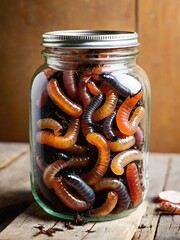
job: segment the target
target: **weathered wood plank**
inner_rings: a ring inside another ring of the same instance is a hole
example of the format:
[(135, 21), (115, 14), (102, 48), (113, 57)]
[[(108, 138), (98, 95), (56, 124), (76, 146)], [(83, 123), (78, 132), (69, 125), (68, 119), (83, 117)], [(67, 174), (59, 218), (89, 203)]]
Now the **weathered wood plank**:
[(133, 240), (153, 240), (155, 235), (160, 215), (160, 214), (157, 210), (156, 212), (157, 206), (158, 205), (154, 202), (154, 198), (158, 195), (157, 194), (164, 189), (164, 185), (166, 181), (167, 173), (169, 167), (170, 155), (166, 154), (167, 155), (157, 154), (150, 154), (149, 163), (149, 182), (150, 182), (148, 194), (147, 198), (148, 204), (147, 210), (144, 216), (143, 217), (138, 229), (137, 230), (133, 238)]
[[(160, 218), (156, 234), (155, 239), (156, 240), (162, 239), (166, 240), (167, 239), (176, 240), (180, 239), (180, 215), (167, 214), (162, 212), (162, 214), (160, 211)], [(179, 183), (180, 177), (180, 156), (176, 154), (172, 155), (170, 155), (170, 162), (166, 185), (164, 190), (173, 190), (180, 191), (180, 187)]]
[[(96, 239), (98, 240), (103, 238), (103, 240), (116, 239), (120, 237), (124, 240), (131, 240), (138, 225), (142, 217), (146, 210), (146, 202), (144, 202), (137, 210), (128, 217), (112, 221), (106, 222), (100, 222), (96, 223), (90, 222), (82, 226), (77, 226), (72, 230), (67, 230), (64, 226), (64, 221), (60, 220), (56, 218), (52, 217), (44, 212), (36, 203), (32, 204), (28, 209), (17, 217), (5, 230), (0, 233), (0, 240), (12, 240), (19, 239), (17, 240), (36, 239), (49, 239), (49, 237), (44, 235), (39, 235), (33, 238), (33, 237), (38, 231), (33, 227), (39, 224), (44, 224), (46, 229), (55, 225), (56, 227), (63, 228), (64, 232), (56, 232), (53, 239), (56, 240), (63, 239), (84, 240), (88, 239), (89, 240)], [(89, 229), (92, 232), (88, 232)]]
[(0, 169), (5, 167), (9, 164), (14, 161), (19, 157), (25, 153), (29, 150), (29, 145), (25, 143), (5, 143), (1, 142), (0, 145)]
[[(0, 170), (1, 181), (0, 182), (0, 230), (1, 230), (15, 217), (30, 204), (33, 200), (33, 199), (30, 188), (29, 173), (29, 152), (22, 154), (18, 158), (18, 154), (17, 155), (17, 159), (11, 163), (11, 164), (4, 168)], [(9, 153), (7, 150), (7, 154), (4, 152), (7, 157)], [(23, 149), (27, 147), (27, 145), (24, 145)], [(17, 153), (18, 153), (20, 152), (17, 147)], [(10, 145), (9, 149), (12, 146)]]

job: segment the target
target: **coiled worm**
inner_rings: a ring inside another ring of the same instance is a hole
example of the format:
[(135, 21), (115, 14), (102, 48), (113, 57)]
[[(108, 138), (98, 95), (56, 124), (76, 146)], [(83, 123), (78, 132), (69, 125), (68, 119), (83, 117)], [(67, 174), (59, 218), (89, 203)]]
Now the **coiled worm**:
[(116, 139), (116, 135), (114, 133), (112, 128), (116, 114), (116, 111), (115, 111), (109, 115), (105, 120), (103, 126), (103, 131), (106, 138), (111, 140)]
[(92, 117), (92, 121), (99, 121), (105, 118), (111, 114), (115, 110), (118, 98), (118, 94), (113, 90), (109, 90), (106, 94), (106, 99), (103, 105), (95, 111), (93, 113)]
[(78, 176), (74, 174), (69, 174), (71, 173), (67, 174), (65, 178), (65, 182), (79, 193), (80, 197), (84, 199), (89, 206), (92, 206), (94, 204), (95, 200), (95, 194), (91, 187), (90, 187)]
[(137, 206), (142, 200), (142, 191), (141, 184), (137, 167), (135, 163), (130, 163), (127, 165), (126, 172), (126, 178), (130, 193), (130, 198), (133, 204), (133, 206)]
[(114, 157), (111, 163), (111, 169), (114, 174), (118, 175), (122, 175), (124, 172), (124, 167), (131, 162), (137, 160), (142, 160), (143, 158), (143, 157), (142, 153), (138, 150), (135, 150), (131, 149), (119, 153)]
[(90, 210), (88, 214), (92, 217), (102, 217), (107, 215), (110, 214), (115, 207), (117, 203), (118, 199), (118, 194), (114, 191), (108, 191), (108, 193), (105, 201), (100, 207), (92, 209), (93, 210)]
[(127, 209), (129, 209), (128, 208), (130, 204), (130, 199), (129, 194), (126, 187), (123, 182), (115, 178), (111, 177), (103, 177), (99, 182), (95, 183), (92, 187), (95, 192), (98, 192), (104, 190), (114, 190), (118, 195), (118, 201), (116, 209), (117, 212), (121, 212)]
[(62, 126), (59, 122), (52, 118), (43, 118), (45, 119), (40, 119), (37, 121), (37, 125), (39, 129), (47, 129), (45, 128), (53, 130), (55, 135), (58, 136), (62, 134)]
[(90, 205), (86, 203), (87, 202), (83, 200), (78, 197), (73, 193), (70, 191), (66, 183), (64, 182), (66, 181), (61, 178), (63, 177), (55, 177), (53, 180), (53, 181), (52, 185), (55, 193), (64, 205), (76, 211), (83, 211), (88, 209), (89, 207), (90, 209)]
[(72, 116), (71, 121), (71, 122), (69, 126), (65, 135), (63, 136), (57, 136), (54, 134), (48, 131), (43, 130), (37, 133), (37, 141), (42, 144), (44, 144), (57, 148), (61, 149), (65, 149), (69, 148), (75, 144), (76, 143), (80, 127), (80, 122), (79, 118), (73, 118)]
[[(138, 101), (142, 96), (142, 90), (141, 92), (130, 98), (131, 97), (127, 97), (125, 101), (121, 104), (117, 112), (116, 117), (116, 122), (118, 127), (121, 132), (127, 135), (131, 135), (135, 133), (137, 131), (138, 125), (142, 118), (144, 114), (144, 108), (141, 106), (137, 107), (133, 113), (131, 117), (130, 116), (131, 112), (134, 107)], [(129, 118), (130, 117), (130, 120)]]
[(57, 160), (51, 164), (46, 167), (44, 172), (43, 174), (43, 178), (44, 182), (47, 187), (47, 188), (51, 189), (52, 187), (52, 182), (57, 173), (61, 170), (67, 167), (82, 167), (87, 166), (90, 162), (90, 161), (89, 157), (72, 157), (72, 158), (67, 161), (66, 161), (62, 159)]
[(78, 104), (75, 103), (68, 98), (64, 93), (60, 87), (60, 86), (57, 80), (56, 79), (52, 79), (48, 82), (47, 86), (47, 90), (50, 97), (57, 106), (69, 115), (75, 117), (79, 117), (82, 113), (82, 107)]
[(108, 168), (110, 160), (110, 152), (108, 144), (106, 140), (101, 134), (95, 133), (88, 133), (86, 136), (86, 140), (91, 144), (96, 146), (98, 150), (98, 158), (95, 165), (93, 169), (88, 172), (81, 175), (82, 179), (89, 185), (91, 186), (92, 185), (99, 181), (104, 175), (106, 172)]

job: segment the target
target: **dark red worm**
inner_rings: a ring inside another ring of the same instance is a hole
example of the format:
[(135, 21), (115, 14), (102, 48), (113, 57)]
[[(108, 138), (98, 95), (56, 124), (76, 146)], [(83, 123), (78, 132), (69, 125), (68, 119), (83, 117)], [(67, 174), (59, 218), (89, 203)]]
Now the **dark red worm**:
[(101, 134), (95, 133), (88, 133), (86, 136), (86, 140), (91, 144), (96, 146), (98, 150), (98, 158), (94, 167), (91, 171), (88, 172), (81, 175), (82, 179), (89, 185), (91, 186), (92, 185), (99, 181), (105, 174), (109, 166), (110, 158), (110, 152), (108, 144), (106, 140)]
[(78, 91), (78, 95), (80, 99), (83, 103), (84, 107), (87, 107), (91, 101), (92, 99), (91, 95), (88, 89), (87, 84), (91, 78), (92, 71), (90, 70), (86, 70), (88, 71), (82, 72), (82, 73), (79, 80)]
[(107, 139), (114, 140), (112, 139), (117, 139), (117, 138), (113, 131), (112, 127), (115, 119), (116, 113), (116, 111), (115, 111), (109, 115), (105, 120), (103, 125), (103, 129), (104, 135), (105, 135)]
[(65, 135), (63, 136), (57, 136), (51, 132), (50, 131), (46, 131), (44, 130), (37, 133), (37, 140), (39, 143), (48, 145), (56, 148), (63, 149), (67, 149), (74, 145), (76, 143), (79, 132), (80, 126), (80, 122), (79, 118), (73, 118), (72, 116), (71, 121), (71, 122)]
[(74, 99), (78, 100), (76, 99), (78, 99), (77, 85), (76, 87), (74, 72), (73, 70), (67, 70), (63, 72), (63, 80), (64, 86), (69, 95), (70, 96)]
[(130, 163), (127, 165), (126, 172), (126, 178), (130, 193), (130, 198), (133, 204), (133, 206), (135, 206), (139, 205), (142, 200), (142, 191), (141, 184), (137, 167), (135, 163)]
[(95, 194), (92, 188), (85, 183), (80, 177), (74, 174), (70, 174), (70, 173), (65, 176), (65, 182), (79, 193), (80, 197), (84, 200), (85, 200), (88, 205), (91, 206), (94, 204), (95, 200)]
[(83, 200), (75, 195), (76, 194), (72, 193), (65, 182), (62, 177), (55, 177), (53, 180), (53, 181), (52, 185), (55, 193), (64, 205), (76, 211), (84, 211), (90, 208), (91, 206), (84, 200)]
[(50, 97), (57, 106), (69, 115), (75, 117), (79, 117), (82, 113), (82, 107), (78, 104), (75, 103), (66, 96), (60, 87), (60, 86), (57, 80), (56, 79), (52, 79), (48, 82), (47, 86), (47, 90)]
[(117, 209), (117, 212), (120, 212), (125, 210), (128, 209), (128, 208), (130, 204), (130, 199), (129, 194), (126, 187), (123, 182), (115, 178), (111, 177), (103, 177), (99, 182), (95, 183), (92, 187), (95, 192), (98, 192), (104, 190), (114, 190), (118, 195), (118, 201), (116, 209)]

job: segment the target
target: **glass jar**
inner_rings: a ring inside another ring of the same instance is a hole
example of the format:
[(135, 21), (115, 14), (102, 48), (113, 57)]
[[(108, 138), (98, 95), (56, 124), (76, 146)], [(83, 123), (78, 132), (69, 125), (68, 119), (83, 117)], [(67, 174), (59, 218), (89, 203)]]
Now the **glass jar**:
[(146, 195), (148, 183), (148, 151), (150, 100), (150, 89), (148, 79), (144, 71), (137, 65), (136, 60), (138, 53), (138, 33), (113, 31), (57, 31), (43, 34), (43, 44), (45, 48), (42, 52), (46, 62), (36, 71), (32, 81), (30, 103), (30, 136), (31, 158), (31, 184), (34, 197), (40, 206), (47, 212), (55, 216), (66, 219), (73, 219), (76, 214), (90, 221), (99, 221), (110, 220), (126, 216), (137, 208), (143, 201)]

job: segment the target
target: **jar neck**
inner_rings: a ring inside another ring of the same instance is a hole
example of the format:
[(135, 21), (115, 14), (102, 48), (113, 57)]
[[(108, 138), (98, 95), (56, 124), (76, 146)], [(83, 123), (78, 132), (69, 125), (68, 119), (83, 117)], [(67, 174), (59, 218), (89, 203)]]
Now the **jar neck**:
[(87, 67), (88, 68), (99, 65), (103, 65), (104, 69), (108, 71), (108, 67), (112, 70), (116, 70), (116, 68), (121, 69), (126, 69), (133, 68), (136, 63), (136, 58), (138, 54), (138, 48), (136, 47), (125, 48), (107, 49), (82, 49), (52, 48), (46, 47), (42, 52), (43, 56), (45, 57), (45, 61), (48, 66), (58, 70), (69, 70), (69, 69), (78, 71), (77, 70), (77, 68), (83, 65)]

